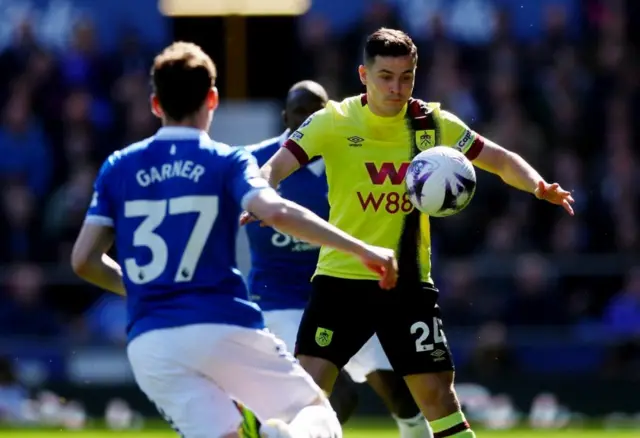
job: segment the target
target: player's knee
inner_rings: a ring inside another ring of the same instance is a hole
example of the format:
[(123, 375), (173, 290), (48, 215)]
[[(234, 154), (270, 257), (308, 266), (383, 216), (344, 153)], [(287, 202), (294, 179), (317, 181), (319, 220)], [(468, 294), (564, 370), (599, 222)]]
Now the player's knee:
[(338, 376), (332, 393), (330, 399), (331, 404), (336, 413), (341, 424), (345, 424), (355, 411), (358, 405), (359, 397), (356, 385), (346, 372), (342, 371)]
[(431, 391), (430, 403), (442, 406), (446, 406), (451, 404), (455, 404), (456, 399), (455, 395), (455, 391), (453, 385), (448, 383), (444, 381), (438, 381), (438, 383), (433, 386)]
[(320, 405), (313, 405), (304, 408), (299, 412), (289, 426), (291, 432), (291, 436), (309, 436), (309, 438), (342, 438), (342, 429), (335, 412), (331, 408)]

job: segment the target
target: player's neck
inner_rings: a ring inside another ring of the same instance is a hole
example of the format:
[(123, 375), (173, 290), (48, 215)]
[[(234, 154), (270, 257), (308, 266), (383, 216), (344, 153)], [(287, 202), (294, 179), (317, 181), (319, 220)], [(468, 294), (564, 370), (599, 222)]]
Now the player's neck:
[(164, 128), (187, 128), (206, 132), (207, 131), (204, 127), (193, 124), (179, 123), (165, 123), (161, 126)]
[(202, 114), (197, 113), (187, 117), (179, 121), (174, 120), (169, 118), (163, 118), (162, 123), (163, 127), (176, 127), (189, 128), (196, 129), (201, 131), (208, 132), (209, 128), (209, 122), (208, 118), (201, 115)]
[(172, 127), (189, 128), (207, 132), (208, 130), (205, 123), (199, 123), (192, 121), (183, 121), (179, 122), (168, 120), (164, 120), (161, 126), (169, 128)]

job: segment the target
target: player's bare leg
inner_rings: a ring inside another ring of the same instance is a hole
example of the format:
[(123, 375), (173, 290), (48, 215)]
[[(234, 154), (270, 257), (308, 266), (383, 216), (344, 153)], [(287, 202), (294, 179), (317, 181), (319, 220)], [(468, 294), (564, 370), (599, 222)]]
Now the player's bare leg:
[(377, 370), (367, 375), (367, 382), (384, 403), (389, 411), (397, 422), (401, 438), (428, 438), (433, 436), (426, 420), (413, 398), (403, 378), (392, 370)]
[(439, 438), (475, 438), (474, 434), (461, 411), (461, 407), (454, 388), (454, 371), (446, 371), (445, 372), (416, 374), (405, 376), (405, 380), (410, 391), (419, 408), (428, 420), (435, 436)]
[(338, 375), (329, 398), (331, 405), (335, 411), (341, 424), (345, 424), (355, 411), (357, 407), (359, 397), (356, 384), (345, 370), (342, 370)]
[(331, 394), (339, 373), (339, 369), (331, 362), (322, 358), (304, 355), (299, 355), (297, 358), (300, 364), (314, 380), (319, 387), (327, 394)]

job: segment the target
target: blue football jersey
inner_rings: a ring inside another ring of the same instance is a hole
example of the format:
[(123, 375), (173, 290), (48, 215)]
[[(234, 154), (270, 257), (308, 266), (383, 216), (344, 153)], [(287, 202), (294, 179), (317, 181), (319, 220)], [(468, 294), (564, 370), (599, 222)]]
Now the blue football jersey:
[(86, 222), (114, 227), (118, 263), (122, 266), (127, 296), (128, 323), (127, 327), (129, 339), (150, 330), (201, 323), (223, 323), (255, 328), (264, 327), (259, 307), (249, 300), (246, 288), (236, 265), (235, 245), (239, 214), (253, 194), (260, 190), (269, 189), (266, 180), (262, 179), (254, 157), (245, 151), (212, 141), (206, 134), (196, 129), (183, 127), (163, 127), (155, 136), (116, 152), (105, 161), (96, 180), (94, 196), (87, 215)]
[[(308, 300), (311, 287), (310, 280), (315, 270), (319, 252), (319, 247), (299, 240), (269, 227), (262, 227), (255, 222), (247, 225), (252, 264), (248, 280), (251, 297), (264, 310), (295, 309), (304, 308)], [(309, 209), (324, 219), (328, 219), (329, 207), (327, 196), (327, 184), (323, 160), (315, 160), (292, 174), (281, 183), (278, 189), (280, 195)], [(266, 163), (288, 137), (288, 131), (280, 136), (246, 148), (256, 157), (259, 165)]]

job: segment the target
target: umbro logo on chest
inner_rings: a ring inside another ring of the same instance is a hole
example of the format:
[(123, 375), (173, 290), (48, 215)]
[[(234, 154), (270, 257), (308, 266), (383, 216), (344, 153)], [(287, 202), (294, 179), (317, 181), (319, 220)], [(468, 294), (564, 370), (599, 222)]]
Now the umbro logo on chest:
[(361, 147), (364, 141), (364, 138), (357, 136), (352, 136), (347, 138), (350, 147)]

